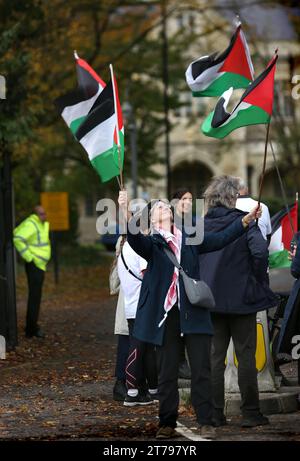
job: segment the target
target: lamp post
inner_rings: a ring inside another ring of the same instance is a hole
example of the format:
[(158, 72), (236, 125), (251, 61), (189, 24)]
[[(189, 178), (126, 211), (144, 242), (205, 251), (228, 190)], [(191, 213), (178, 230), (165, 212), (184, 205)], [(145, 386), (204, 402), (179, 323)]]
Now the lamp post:
[(0, 234), (2, 239), (0, 253), (0, 292), (1, 296), (0, 305), (0, 319), (2, 324), (0, 326), (0, 335), (5, 337), (8, 349), (14, 349), (17, 344), (17, 325), (16, 302), (15, 279), (15, 260), (13, 240), (13, 231), (14, 221), (13, 216), (14, 212), (13, 207), (13, 193), (11, 167), (10, 151), (8, 152), (6, 143), (2, 141), (1, 146), (3, 163), (0, 169), (0, 213), (2, 230)]
[(166, 166), (166, 176), (167, 184), (166, 182), (167, 197), (170, 198), (171, 194), (171, 186), (172, 180), (171, 176), (170, 155), (170, 137), (169, 135), (170, 131), (169, 108), (169, 48), (167, 30), (167, 0), (162, 0), (161, 3), (162, 32), (162, 71), (163, 93), (164, 116), (165, 132), (165, 144)]
[(137, 198), (137, 171), (138, 173), (137, 164), (137, 128), (132, 106), (127, 100), (122, 107), (122, 111), (126, 120), (127, 120), (128, 126), (127, 124), (130, 134), (130, 139), (131, 161), (131, 167), (132, 189), (132, 198)]
[[(0, 235), (0, 343), (0, 353), (2, 357), (5, 355), (5, 343), (9, 350), (13, 350), (17, 344), (17, 323), (16, 300), (15, 275), (15, 253), (13, 241), (14, 215), (14, 205), (12, 176), (11, 157), (11, 153), (4, 135), (2, 135), (0, 143), (0, 219), (1, 226)], [(0, 75), (0, 99), (6, 100), (6, 82), (4, 77)]]

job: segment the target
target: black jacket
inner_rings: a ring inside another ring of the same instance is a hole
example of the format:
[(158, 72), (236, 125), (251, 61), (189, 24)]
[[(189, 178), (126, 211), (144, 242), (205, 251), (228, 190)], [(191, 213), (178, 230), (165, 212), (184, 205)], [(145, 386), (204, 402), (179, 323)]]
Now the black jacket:
[[(263, 237), (255, 223), (251, 223), (248, 232), (221, 250), (200, 256), (200, 278), (206, 282), (211, 288), (215, 298), (216, 304), (215, 312), (230, 314), (250, 314), (273, 307), (277, 304), (277, 297), (270, 289), (268, 285), (267, 269), (268, 265), (268, 243)], [(219, 232), (226, 228), (240, 216), (245, 214), (239, 210), (219, 206), (209, 210), (205, 218), (205, 232)]]
[[(161, 235), (157, 234), (150, 236), (145, 236), (140, 233), (136, 235), (131, 234), (128, 229), (128, 242), (135, 252), (148, 261), (148, 265), (143, 280), (137, 310), (133, 334), (137, 338), (142, 341), (160, 345), (163, 341), (165, 322), (159, 327), (160, 322), (164, 316), (164, 302), (171, 283), (174, 267), (170, 260), (163, 251), (164, 246), (169, 247)], [(199, 253), (207, 252), (222, 248), (246, 232), (245, 231), (239, 218), (233, 224), (221, 232), (205, 234), (202, 244), (198, 245), (187, 245), (185, 232), (182, 236), (181, 264), (188, 275), (194, 278), (199, 278)], [(181, 276), (179, 280), (180, 296), (180, 317), (181, 333), (186, 334), (198, 333), (212, 335), (213, 331), (209, 310), (191, 305), (186, 295)]]

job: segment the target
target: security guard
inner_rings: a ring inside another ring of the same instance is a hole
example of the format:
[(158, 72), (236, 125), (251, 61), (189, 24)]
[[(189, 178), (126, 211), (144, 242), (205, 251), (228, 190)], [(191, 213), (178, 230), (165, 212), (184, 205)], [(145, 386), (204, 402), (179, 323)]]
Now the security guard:
[(22, 222), (14, 231), (14, 243), (17, 250), (25, 261), (25, 267), (28, 283), (28, 298), (26, 324), (26, 337), (30, 338), (34, 336), (40, 338), (44, 338), (44, 334), (38, 325), (38, 321), (42, 292), (42, 288), (47, 264), (51, 256), (51, 247), (49, 237), (49, 222), (46, 221), (46, 213), (43, 207), (39, 205), (34, 208), (34, 213)]

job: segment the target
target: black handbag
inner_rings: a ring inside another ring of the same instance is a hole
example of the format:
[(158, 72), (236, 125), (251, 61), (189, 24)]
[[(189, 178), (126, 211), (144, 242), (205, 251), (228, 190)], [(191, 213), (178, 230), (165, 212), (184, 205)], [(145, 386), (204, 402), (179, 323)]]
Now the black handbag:
[(164, 251), (176, 268), (178, 269), (183, 281), (187, 297), (192, 305), (197, 306), (208, 309), (215, 309), (215, 302), (214, 297), (210, 288), (204, 281), (198, 280), (192, 278), (187, 275), (182, 267), (179, 263), (175, 255), (170, 249), (164, 248)]

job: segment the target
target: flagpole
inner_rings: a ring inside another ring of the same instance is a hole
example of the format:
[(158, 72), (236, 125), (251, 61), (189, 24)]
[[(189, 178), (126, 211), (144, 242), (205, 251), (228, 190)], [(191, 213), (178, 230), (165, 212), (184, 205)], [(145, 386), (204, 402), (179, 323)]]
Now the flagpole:
[[(284, 203), (287, 213), (289, 221), (293, 234), (294, 237), (295, 233), (293, 222), (291, 216), (287, 198), (284, 187), (282, 178), (280, 173), (278, 164), (277, 160), (273, 146), (271, 139), (270, 138), (269, 142), (271, 149), (274, 162), (276, 171), (278, 176), (280, 186), (283, 199)], [(296, 200), (297, 202), (297, 197)]]
[(120, 180), (118, 176), (116, 176), (116, 177), (120, 190), (122, 189), (121, 186)]
[[(271, 119), (270, 120), (267, 127), (266, 139), (265, 144), (264, 157), (262, 173), (260, 183), (259, 193), (258, 202), (258, 209), (260, 206), (261, 198), (263, 185), (265, 174), (266, 165), (267, 153), (268, 140), (269, 136), (270, 125)], [(256, 219), (256, 227), (258, 224), (258, 219)]]
[(120, 144), (119, 131), (118, 119), (117, 104), (114, 77), (113, 68), (112, 64), (109, 65), (111, 76), (112, 84), (114, 100), (116, 123), (117, 141), (118, 151), (119, 170), (120, 172), (120, 181), (119, 185), (121, 190), (125, 189), (124, 188), (123, 181), (123, 172), (122, 167), (120, 150), (121, 148)]
[[(298, 192), (296, 192), (296, 217), (297, 231), (298, 229)], [(295, 236), (295, 231), (294, 234)]]

